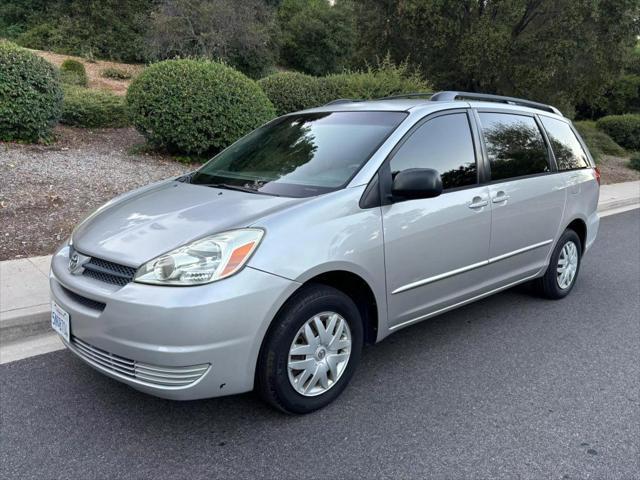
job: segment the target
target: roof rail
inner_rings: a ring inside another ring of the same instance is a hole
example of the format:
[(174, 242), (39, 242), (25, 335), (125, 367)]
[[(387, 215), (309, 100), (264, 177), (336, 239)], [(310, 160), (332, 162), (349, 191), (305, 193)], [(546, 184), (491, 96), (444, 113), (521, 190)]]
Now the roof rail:
[(326, 106), (336, 104), (344, 103), (359, 102), (363, 101), (364, 100), (355, 99), (343, 98), (339, 98), (341, 99), (336, 99), (328, 102), (324, 105)]
[(410, 93), (398, 94), (377, 98), (376, 100), (388, 100), (392, 99), (413, 98), (418, 97), (427, 96), (431, 97), (435, 93), (433, 92), (417, 92), (413, 93), (414, 92)]
[(452, 101), (458, 99), (476, 100), (503, 103), (528, 107), (545, 111), (562, 116), (562, 113), (556, 108), (549, 105), (514, 97), (469, 92), (449, 91), (441, 91), (441, 92), (434, 93), (430, 99), (432, 101)]

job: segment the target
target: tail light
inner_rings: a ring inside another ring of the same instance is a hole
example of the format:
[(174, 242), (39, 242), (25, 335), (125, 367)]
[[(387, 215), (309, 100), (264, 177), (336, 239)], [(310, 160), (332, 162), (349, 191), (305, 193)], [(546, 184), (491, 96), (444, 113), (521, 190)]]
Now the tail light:
[(594, 167), (595, 178), (599, 186), (601, 183), (601, 173), (599, 167), (595, 166), (597, 167)]

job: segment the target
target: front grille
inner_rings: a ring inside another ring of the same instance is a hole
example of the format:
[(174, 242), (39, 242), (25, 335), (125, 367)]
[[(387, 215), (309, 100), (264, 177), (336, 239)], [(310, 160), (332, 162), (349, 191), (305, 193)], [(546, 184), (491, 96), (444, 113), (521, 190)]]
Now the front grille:
[(78, 355), (105, 370), (134, 380), (138, 383), (150, 386), (172, 387), (177, 388), (187, 386), (197, 381), (208, 371), (210, 364), (204, 364), (180, 367), (171, 367), (148, 364), (125, 358), (95, 347), (72, 335), (71, 343)]
[(83, 265), (84, 268), (83, 275), (90, 277), (103, 282), (120, 286), (124, 286), (132, 281), (136, 272), (135, 268), (111, 262), (98, 258), (92, 257), (87, 263)]
[(106, 308), (106, 304), (83, 296), (76, 293), (72, 291), (61, 285), (62, 291), (73, 300), (83, 305), (88, 308), (100, 311), (102, 311)]

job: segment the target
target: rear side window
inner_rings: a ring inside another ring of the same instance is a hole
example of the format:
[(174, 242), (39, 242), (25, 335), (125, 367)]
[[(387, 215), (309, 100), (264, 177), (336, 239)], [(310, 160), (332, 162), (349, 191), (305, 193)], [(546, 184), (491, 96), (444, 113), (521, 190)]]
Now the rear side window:
[(492, 180), (498, 180), (518, 177), (542, 173), (550, 171), (548, 157), (548, 152), (541, 133), (533, 117), (513, 114), (493, 113), (479, 113), (488, 156), (490, 163)]
[(565, 122), (552, 118), (541, 116), (540, 118), (549, 138), (558, 166), (558, 170), (570, 170), (584, 168), (589, 166), (588, 158), (585, 152), (570, 126)]
[(429, 120), (412, 133), (396, 153), (390, 163), (392, 175), (404, 170), (412, 168), (430, 168), (438, 171), (441, 175), (444, 189), (448, 189), (477, 184), (477, 172), (474, 148), (467, 113), (456, 113), (436, 117)]

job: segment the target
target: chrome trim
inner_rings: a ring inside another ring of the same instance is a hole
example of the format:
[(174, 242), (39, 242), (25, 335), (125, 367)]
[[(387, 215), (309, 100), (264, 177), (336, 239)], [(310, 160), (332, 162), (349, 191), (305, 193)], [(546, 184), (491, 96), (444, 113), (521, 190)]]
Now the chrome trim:
[(158, 366), (139, 362), (116, 355), (101, 349), (72, 336), (70, 343), (63, 339), (62, 341), (69, 350), (91, 366), (105, 374), (127, 383), (164, 390), (177, 390), (191, 387), (198, 383), (204, 378), (211, 368), (211, 364), (205, 364), (182, 367)]
[(516, 285), (530, 280), (538, 276), (539, 271), (537, 273), (519, 280), (497, 288), (462, 301), (429, 313), (390, 327), (389, 330), (392, 331), (409, 325), (428, 318), (445, 312), (475, 301), (485, 297), (493, 295), (493, 294), (512, 287)]
[(453, 276), (506, 259), (549, 244), (553, 242), (553, 238), (548, 240), (524, 247), (480, 262), (456, 269), (424, 279), (413, 282), (400, 287), (391, 292), (392, 295), (406, 291)]
[(488, 265), (490, 261), (486, 260), (481, 262), (480, 262), (463, 267), (447, 272), (408, 284), (400, 287), (393, 291), (392, 290), (392, 294), (396, 294), (431, 283), (437, 281), (462, 273), (484, 266)]
[(505, 254), (490, 258), (488, 263), (494, 263), (528, 251), (553, 243), (553, 238), (545, 241), (541, 242), (509, 252)]

